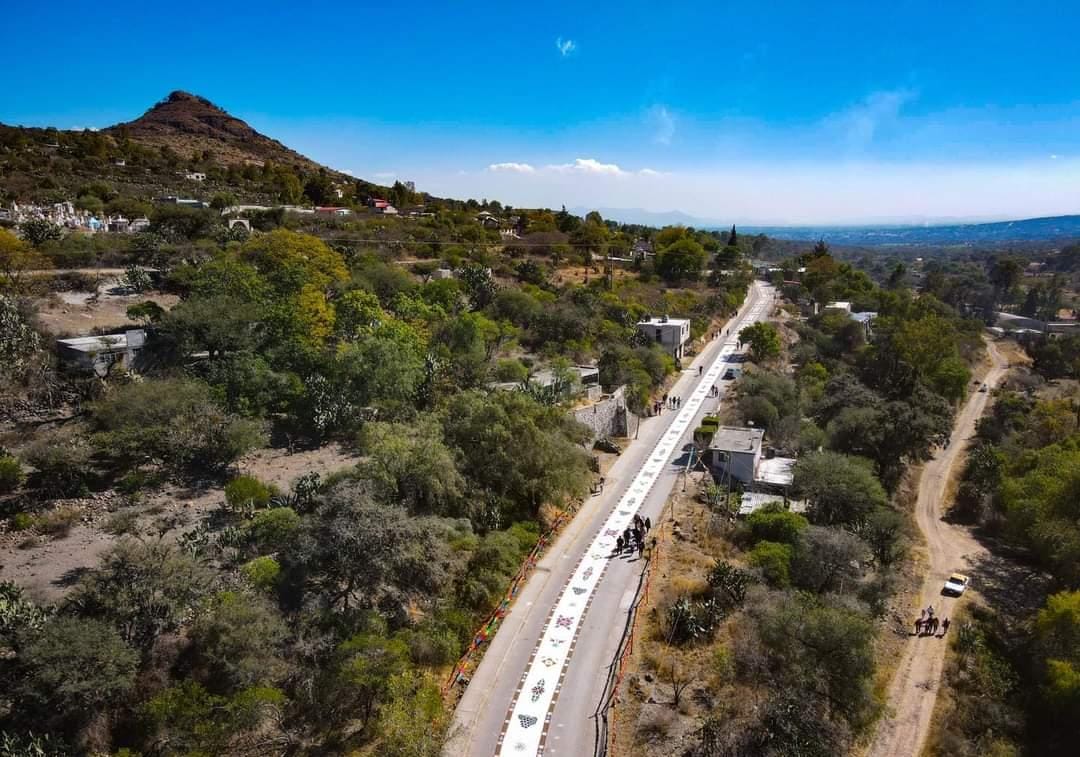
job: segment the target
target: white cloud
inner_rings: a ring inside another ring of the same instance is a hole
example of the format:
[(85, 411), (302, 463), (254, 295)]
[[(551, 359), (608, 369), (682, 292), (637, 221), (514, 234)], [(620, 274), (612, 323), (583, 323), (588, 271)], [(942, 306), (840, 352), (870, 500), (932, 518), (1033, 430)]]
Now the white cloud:
[(340, 172), (342, 173), (349, 176), (355, 176), (354, 172), (350, 169), (344, 169)]
[(827, 118), (825, 123), (839, 129), (842, 138), (851, 149), (862, 150), (870, 146), (876, 136), (881, 130), (898, 121), (903, 107), (915, 99), (916, 93), (908, 88), (873, 92), (857, 104)]
[(614, 163), (603, 163), (593, 158), (577, 158), (572, 163), (550, 164), (538, 168), (528, 163), (518, 162), (504, 162), (489, 164), (486, 172), (493, 173), (546, 176), (566, 175), (571, 174), (586, 176), (623, 178), (632, 176), (655, 177), (666, 175), (661, 172), (647, 167), (635, 171), (627, 170)]
[(615, 164), (607, 164), (601, 163), (595, 159), (591, 158), (584, 159), (579, 158), (570, 164), (549, 165), (547, 169), (559, 172), (573, 172), (585, 174), (613, 176), (623, 176), (628, 173)]
[(654, 129), (653, 141), (663, 145), (670, 145), (676, 130), (676, 120), (666, 106), (662, 105), (655, 105), (649, 110), (648, 119)]
[(1060, 156), (1057, 154), (1050, 154), (1049, 157), (1052, 160), (1058, 160)]
[(563, 39), (561, 36), (556, 39), (555, 44), (556, 48), (562, 57), (566, 57), (576, 51), (577, 47), (575, 42), (571, 39)]
[(394, 172), (380, 172), (372, 174), (373, 178), (384, 180), (394, 179), (398, 175)]
[(502, 172), (525, 173), (529, 174), (534, 173), (536, 169), (531, 165), (526, 163), (512, 162), (503, 162), (501, 163), (495, 163), (488, 166), (488, 170), (492, 172)]
[(1034, 160), (994, 164), (927, 161), (900, 164), (885, 161), (787, 160), (731, 162), (660, 172), (650, 168), (630, 169), (586, 158), (554, 166), (536, 166), (533, 173), (480, 171), (464, 176), (436, 173), (418, 177), (434, 195), (492, 197), (519, 207), (597, 206), (683, 212), (722, 223), (767, 224), (921, 223), (940, 219), (991, 220), (1056, 215), (1075, 212), (1080, 161), (1063, 152), (1056, 161), (1048, 161), (1045, 152)]

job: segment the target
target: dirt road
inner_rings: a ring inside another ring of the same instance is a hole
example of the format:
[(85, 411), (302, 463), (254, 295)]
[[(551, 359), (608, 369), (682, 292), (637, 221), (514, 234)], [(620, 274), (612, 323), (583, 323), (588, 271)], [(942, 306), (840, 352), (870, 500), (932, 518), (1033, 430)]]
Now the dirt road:
[[(967, 440), (974, 434), (975, 424), (984, 412), (990, 393), (974, 392), (965, 403), (955, 422), (951, 445), (926, 465), (920, 480), (915, 514), (917, 523), (926, 541), (927, 571), (920, 593), (920, 603), (910, 611), (912, 625), (920, 609), (932, 605), (940, 618), (952, 617), (960, 600), (941, 596), (941, 587), (951, 572), (966, 572), (974, 561), (984, 550), (972, 536), (968, 528), (944, 522), (941, 517), (942, 504), (953, 468), (962, 462)], [(867, 754), (871, 757), (919, 757), (928, 734), (947, 649), (947, 639), (911, 635), (888, 691), (887, 710)], [(987, 342), (991, 366), (984, 381), (992, 388), (998, 384), (1009, 364), (993, 342)], [(971, 582), (977, 591), (979, 577), (974, 575)]]

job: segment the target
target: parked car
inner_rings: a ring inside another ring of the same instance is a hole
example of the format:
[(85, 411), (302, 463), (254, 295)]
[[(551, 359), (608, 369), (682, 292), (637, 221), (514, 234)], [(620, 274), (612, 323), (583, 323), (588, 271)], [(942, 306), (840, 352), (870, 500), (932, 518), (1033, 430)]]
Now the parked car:
[(961, 596), (965, 591), (969, 583), (969, 577), (961, 574), (952, 574), (946, 581), (942, 590), (942, 594), (949, 596)]
[(732, 380), (736, 378), (736, 373), (734, 369), (728, 368), (723, 375), (723, 380)]

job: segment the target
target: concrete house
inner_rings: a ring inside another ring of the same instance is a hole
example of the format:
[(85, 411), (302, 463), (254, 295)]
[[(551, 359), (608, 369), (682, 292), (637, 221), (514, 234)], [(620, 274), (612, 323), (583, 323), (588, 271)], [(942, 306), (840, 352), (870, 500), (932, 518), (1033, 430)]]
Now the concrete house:
[(138, 352), (144, 347), (146, 340), (146, 332), (142, 329), (133, 329), (120, 334), (80, 337), (57, 340), (57, 347), (60, 359), (69, 367), (75, 370), (94, 373), (102, 378), (115, 370), (134, 370)]
[(704, 461), (709, 467), (715, 478), (758, 490), (783, 491), (792, 484), (795, 459), (774, 456), (770, 450), (763, 450), (764, 430), (753, 428), (724, 426), (718, 429), (703, 456)]
[(686, 345), (690, 339), (690, 319), (670, 318), (666, 316), (653, 317), (640, 321), (637, 325), (637, 330), (647, 338), (659, 344), (673, 357), (677, 360), (683, 357)]

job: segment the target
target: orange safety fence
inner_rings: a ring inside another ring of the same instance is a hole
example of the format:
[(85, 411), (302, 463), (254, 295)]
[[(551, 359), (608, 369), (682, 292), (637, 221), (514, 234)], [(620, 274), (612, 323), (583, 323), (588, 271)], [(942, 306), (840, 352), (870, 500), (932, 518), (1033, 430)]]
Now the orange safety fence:
[(495, 634), (501, 621), (505, 616), (513, 600), (546, 549), (552, 542), (565, 522), (575, 515), (583, 502), (577, 501), (574, 506), (561, 511), (551, 526), (538, 540), (513, 577), (503, 598), (482, 623), (473, 637), (468, 648), (455, 665), (441, 690), (443, 697), (460, 680), (474, 660), (477, 650)]

